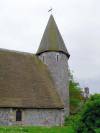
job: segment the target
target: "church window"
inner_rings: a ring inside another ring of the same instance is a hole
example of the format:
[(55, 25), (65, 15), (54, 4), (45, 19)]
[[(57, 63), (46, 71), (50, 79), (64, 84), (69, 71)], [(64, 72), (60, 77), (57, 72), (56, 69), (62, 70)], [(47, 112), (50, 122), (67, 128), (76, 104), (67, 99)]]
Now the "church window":
[(44, 55), (43, 57), (43, 63), (44, 61)]
[(59, 56), (57, 53), (57, 61), (58, 63)]
[(22, 111), (18, 109), (16, 112), (16, 121), (21, 121), (22, 119)]

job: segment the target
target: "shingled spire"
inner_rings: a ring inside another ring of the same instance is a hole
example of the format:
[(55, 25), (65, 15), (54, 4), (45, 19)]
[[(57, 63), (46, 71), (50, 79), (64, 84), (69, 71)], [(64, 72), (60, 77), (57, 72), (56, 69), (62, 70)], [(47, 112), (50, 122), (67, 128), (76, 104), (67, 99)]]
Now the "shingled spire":
[(69, 57), (70, 56), (67, 50), (64, 42), (57, 26), (53, 16), (51, 15), (49, 19), (48, 23), (44, 32), (42, 39), (40, 43), (39, 50), (38, 48), (37, 55), (38, 55), (42, 53), (52, 51), (61, 52), (65, 54)]

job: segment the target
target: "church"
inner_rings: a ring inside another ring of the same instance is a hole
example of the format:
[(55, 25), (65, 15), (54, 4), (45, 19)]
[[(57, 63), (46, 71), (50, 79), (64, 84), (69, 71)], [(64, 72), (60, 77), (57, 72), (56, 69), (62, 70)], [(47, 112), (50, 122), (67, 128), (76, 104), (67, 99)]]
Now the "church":
[(65, 116), (69, 116), (69, 89), (68, 85), (69, 81), (69, 75), (68, 60), (70, 56), (58, 28), (53, 16), (52, 14), (50, 17), (42, 38), (40, 44), (36, 54), (9, 50), (0, 48), (0, 126), (3, 125), (24, 125), (47, 126), (52, 126), (63, 125)]

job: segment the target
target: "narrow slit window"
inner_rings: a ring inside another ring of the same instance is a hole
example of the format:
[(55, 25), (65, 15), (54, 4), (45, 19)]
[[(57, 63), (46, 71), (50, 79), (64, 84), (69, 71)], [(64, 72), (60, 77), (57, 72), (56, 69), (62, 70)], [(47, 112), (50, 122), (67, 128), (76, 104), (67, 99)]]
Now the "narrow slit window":
[(16, 121), (22, 121), (22, 111), (21, 110), (17, 110), (16, 113)]
[(59, 56), (58, 54), (57, 57), (57, 61), (58, 63)]
[(43, 63), (44, 61), (44, 55), (43, 57)]

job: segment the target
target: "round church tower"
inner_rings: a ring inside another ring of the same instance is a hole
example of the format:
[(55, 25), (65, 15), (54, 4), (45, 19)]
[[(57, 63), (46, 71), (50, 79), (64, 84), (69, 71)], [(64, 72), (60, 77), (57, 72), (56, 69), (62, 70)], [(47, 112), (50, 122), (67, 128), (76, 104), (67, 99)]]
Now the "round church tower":
[(36, 53), (39, 58), (47, 65), (52, 77), (56, 88), (60, 97), (64, 104), (64, 110), (66, 115), (69, 115), (69, 77), (68, 60), (70, 56), (65, 45), (61, 35), (56, 24), (54, 19), (52, 15), (50, 17), (44, 33), (38, 50), (37, 53)]

